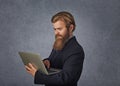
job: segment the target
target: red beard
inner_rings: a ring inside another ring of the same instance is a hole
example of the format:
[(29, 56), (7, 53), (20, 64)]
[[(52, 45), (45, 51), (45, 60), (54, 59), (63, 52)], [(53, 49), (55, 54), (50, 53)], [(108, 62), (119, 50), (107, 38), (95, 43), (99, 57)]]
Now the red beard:
[(65, 44), (67, 39), (69, 38), (69, 34), (65, 34), (67, 35), (64, 37), (61, 35), (56, 35), (55, 37), (55, 41), (53, 47), (53, 49), (58, 50), (62, 50)]

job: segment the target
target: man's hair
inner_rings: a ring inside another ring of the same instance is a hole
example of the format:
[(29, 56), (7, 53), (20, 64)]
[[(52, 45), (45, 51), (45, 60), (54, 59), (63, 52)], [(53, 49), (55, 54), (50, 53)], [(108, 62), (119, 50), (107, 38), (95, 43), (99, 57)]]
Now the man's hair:
[(72, 23), (73, 27), (74, 25), (73, 30), (74, 32), (76, 25), (74, 19), (74, 18), (71, 13), (65, 11), (61, 11), (63, 12), (60, 12), (56, 14), (51, 18), (51, 22), (54, 23), (58, 21), (59, 20), (63, 21), (66, 25), (67, 30), (68, 29)]

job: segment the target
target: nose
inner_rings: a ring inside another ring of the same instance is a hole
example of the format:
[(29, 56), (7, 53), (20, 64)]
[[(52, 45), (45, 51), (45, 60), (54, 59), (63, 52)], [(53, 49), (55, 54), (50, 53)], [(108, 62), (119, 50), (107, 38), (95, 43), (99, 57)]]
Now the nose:
[(55, 30), (55, 35), (58, 35), (59, 33), (59, 31), (57, 30)]

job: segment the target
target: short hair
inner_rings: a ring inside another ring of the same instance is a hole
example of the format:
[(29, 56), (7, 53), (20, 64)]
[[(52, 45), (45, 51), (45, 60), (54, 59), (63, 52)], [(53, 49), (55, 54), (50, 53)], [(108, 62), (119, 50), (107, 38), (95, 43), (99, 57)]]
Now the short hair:
[(64, 11), (60, 12), (59, 12), (56, 14), (51, 18), (51, 22), (54, 23), (58, 21), (59, 20), (63, 21), (66, 25), (67, 29), (69, 28), (71, 24), (74, 26), (73, 31), (74, 31), (76, 26), (74, 18), (72, 14), (68, 12)]

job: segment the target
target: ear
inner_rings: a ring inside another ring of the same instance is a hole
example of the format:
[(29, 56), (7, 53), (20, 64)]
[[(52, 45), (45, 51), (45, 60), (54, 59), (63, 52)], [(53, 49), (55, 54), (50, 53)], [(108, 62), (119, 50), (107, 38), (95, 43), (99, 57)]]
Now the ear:
[(74, 29), (74, 25), (72, 23), (69, 28), (70, 33), (72, 33)]

